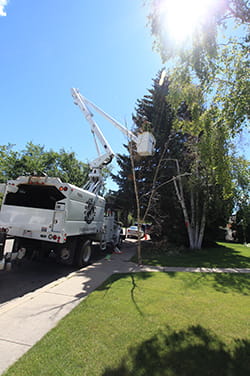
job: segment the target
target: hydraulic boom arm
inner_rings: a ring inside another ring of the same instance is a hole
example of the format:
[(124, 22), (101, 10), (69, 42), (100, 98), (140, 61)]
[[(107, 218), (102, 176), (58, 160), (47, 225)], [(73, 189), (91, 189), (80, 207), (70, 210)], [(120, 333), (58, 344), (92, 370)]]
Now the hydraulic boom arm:
[(102, 183), (102, 176), (101, 171), (104, 166), (111, 162), (115, 154), (109, 144), (105, 138), (96, 122), (94, 121), (93, 116), (88, 106), (91, 106), (94, 110), (100, 114), (109, 121), (117, 128), (130, 140), (135, 142), (137, 146), (137, 153), (143, 156), (148, 156), (153, 154), (154, 147), (155, 143), (155, 139), (153, 135), (149, 132), (144, 132), (140, 134), (136, 135), (106, 113), (94, 104), (80, 94), (79, 90), (75, 88), (71, 88), (71, 92), (74, 99), (74, 103), (79, 106), (84, 115), (86, 119), (90, 124), (92, 133), (94, 137), (97, 137), (105, 152), (101, 154), (97, 143), (96, 141), (96, 146), (99, 157), (90, 163), (90, 167), (93, 169), (89, 176), (90, 180), (87, 184), (86, 190), (87, 189), (93, 192), (98, 193), (98, 191), (101, 187)]
[(93, 118), (93, 115), (87, 106), (90, 102), (85, 99), (80, 93), (77, 89), (73, 88), (71, 90), (73, 98), (74, 98), (74, 103), (79, 106), (79, 107), (83, 113), (86, 119), (90, 124), (91, 127), (91, 131), (94, 137), (96, 136), (101, 144), (105, 152), (102, 156), (101, 154), (97, 143), (96, 142), (96, 146), (99, 157), (90, 163), (90, 167), (93, 168), (100, 168), (109, 163), (110, 163), (114, 155), (114, 152), (105, 138), (99, 127)]

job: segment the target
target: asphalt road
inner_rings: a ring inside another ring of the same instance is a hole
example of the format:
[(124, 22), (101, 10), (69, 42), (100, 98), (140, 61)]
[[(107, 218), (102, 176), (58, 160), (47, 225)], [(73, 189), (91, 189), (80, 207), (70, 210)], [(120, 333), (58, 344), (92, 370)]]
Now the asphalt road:
[[(67, 266), (57, 263), (54, 258), (46, 258), (45, 260), (39, 261), (22, 260), (21, 265), (14, 264), (10, 271), (0, 271), (0, 309), (3, 304), (13, 299), (24, 296), (24, 295), (44, 286), (62, 277), (64, 277), (78, 269), (71, 266)], [(105, 256), (97, 247), (93, 247), (92, 257), (91, 261), (94, 262)]]

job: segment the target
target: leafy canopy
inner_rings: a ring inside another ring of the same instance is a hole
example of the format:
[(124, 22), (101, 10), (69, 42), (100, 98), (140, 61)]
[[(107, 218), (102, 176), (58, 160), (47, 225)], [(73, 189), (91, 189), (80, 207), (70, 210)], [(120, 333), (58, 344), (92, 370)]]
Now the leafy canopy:
[(51, 150), (45, 150), (45, 147), (40, 145), (36, 145), (31, 142), (28, 142), (23, 151), (14, 151), (14, 145), (4, 145), (0, 146), (0, 182), (5, 182), (9, 179), (14, 179), (21, 175), (46, 173), (47, 175), (59, 177), (63, 181), (79, 186), (83, 186), (87, 179), (89, 170), (87, 165), (77, 160), (74, 152), (66, 152), (63, 148), (58, 152)]

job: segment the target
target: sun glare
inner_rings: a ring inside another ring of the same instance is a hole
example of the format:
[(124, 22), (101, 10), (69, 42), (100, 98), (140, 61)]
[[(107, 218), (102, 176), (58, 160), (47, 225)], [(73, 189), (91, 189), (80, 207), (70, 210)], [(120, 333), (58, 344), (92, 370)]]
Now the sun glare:
[(179, 43), (181, 43), (188, 39), (193, 33), (201, 21), (205, 19), (209, 14), (216, 0), (163, 0), (161, 4), (161, 12), (163, 16), (164, 21), (164, 25), (162, 25), (166, 30), (170, 38), (174, 40)]

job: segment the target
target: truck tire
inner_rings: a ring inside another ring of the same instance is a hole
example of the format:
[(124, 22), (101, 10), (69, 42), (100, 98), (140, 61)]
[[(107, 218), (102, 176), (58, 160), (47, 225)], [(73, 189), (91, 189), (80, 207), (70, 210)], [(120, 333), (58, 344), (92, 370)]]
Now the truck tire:
[(25, 241), (21, 238), (18, 238), (18, 237), (14, 239), (13, 248), (12, 247), (11, 258), (13, 260), (17, 260), (18, 253), (22, 250), (23, 255), (28, 258), (31, 258), (32, 251), (31, 250), (27, 245)]
[(75, 265), (80, 268), (81, 268), (89, 264), (91, 258), (92, 250), (91, 245), (91, 241), (89, 240), (84, 240), (86, 241), (80, 240), (78, 243), (78, 245), (75, 254)]
[(76, 246), (76, 239), (67, 239), (67, 241), (65, 244), (61, 245), (57, 251), (57, 256), (58, 260), (61, 264), (68, 265), (73, 265), (74, 261)]
[(100, 251), (103, 252), (105, 252), (107, 249), (107, 242), (106, 241), (101, 241), (100, 244), (99, 248), (100, 246)]
[(123, 239), (121, 235), (120, 234), (118, 241), (117, 246), (120, 250), (121, 248), (123, 243)]

